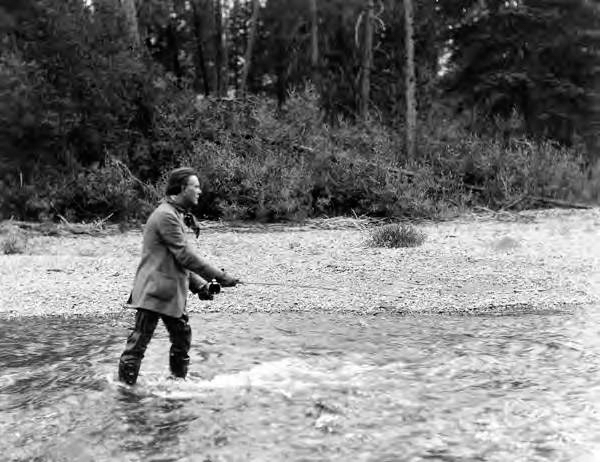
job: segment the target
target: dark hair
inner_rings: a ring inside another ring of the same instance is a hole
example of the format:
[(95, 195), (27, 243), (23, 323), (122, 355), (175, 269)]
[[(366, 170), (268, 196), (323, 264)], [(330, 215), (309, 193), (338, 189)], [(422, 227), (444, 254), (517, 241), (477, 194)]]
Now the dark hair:
[(175, 195), (179, 194), (186, 185), (188, 180), (190, 176), (197, 176), (195, 170), (189, 167), (182, 167), (174, 169), (170, 172), (166, 188), (166, 195)]

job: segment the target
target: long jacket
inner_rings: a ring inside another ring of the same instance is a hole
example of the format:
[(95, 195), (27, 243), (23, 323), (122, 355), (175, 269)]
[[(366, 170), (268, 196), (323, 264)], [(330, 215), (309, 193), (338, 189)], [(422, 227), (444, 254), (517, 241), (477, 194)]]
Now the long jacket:
[(141, 260), (137, 269), (129, 302), (130, 308), (142, 308), (173, 317), (179, 317), (187, 313), (186, 309), (188, 290), (196, 291), (209, 280), (222, 278), (225, 274), (202, 259), (189, 241), (184, 222), (184, 211), (167, 199), (155, 209), (146, 222), (143, 234), (143, 244)]

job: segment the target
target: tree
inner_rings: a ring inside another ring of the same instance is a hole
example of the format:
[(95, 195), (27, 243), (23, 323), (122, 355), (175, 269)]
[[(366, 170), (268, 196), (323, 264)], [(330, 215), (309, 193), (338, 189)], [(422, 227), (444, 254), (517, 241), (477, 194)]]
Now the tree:
[(415, 93), (415, 87), (416, 83), (415, 74), (414, 51), (414, 21), (412, 0), (404, 0), (405, 20), (406, 68), (405, 84), (406, 98), (406, 139), (407, 155), (409, 159), (414, 159), (415, 155), (415, 148), (417, 115)]
[(370, 82), (370, 74), (373, 61), (372, 57), (373, 49), (373, 24), (374, 4), (373, 0), (366, 0), (365, 12), (361, 13), (360, 19), (364, 16), (364, 33), (362, 47), (361, 77), (359, 115), (364, 120), (368, 117), (369, 104)]
[[(28, 3), (27, 8), (20, 8), (12, 29), (8, 33), (12, 44), (10, 52), (0, 48), (0, 91), (4, 100), (0, 106), (0, 126), (8, 126), (11, 130), (0, 133), (0, 144), (15, 155), (14, 159), (23, 171), (33, 173), (51, 165), (56, 170), (93, 166), (102, 162), (109, 149), (126, 159), (132, 143), (140, 133), (149, 133), (152, 117), (152, 102), (149, 73), (136, 53), (132, 53), (127, 23), (124, 19), (120, 5), (109, 2), (95, 2), (93, 11), (78, 0), (42, 0)], [(4, 84), (10, 91), (4, 93)]]
[(227, 89), (227, 62), (226, 49), (225, 28), (223, 22), (223, 6), (221, 0), (214, 0), (213, 7), (215, 29), (214, 32), (215, 56), (216, 94), (221, 97), (226, 95)]
[(318, 17), (317, 0), (309, 0), (310, 15), (311, 35), (311, 65), (314, 81), (314, 77), (318, 68), (319, 62), (318, 34)]
[(132, 45), (136, 48), (140, 47), (141, 42), (139, 29), (138, 24), (137, 11), (135, 3), (135, 0), (121, 0), (121, 4), (124, 12), (128, 27), (129, 38), (130, 38)]
[(246, 91), (247, 79), (252, 57), (252, 53), (254, 45), (256, 34), (260, 4), (259, 0), (252, 0), (252, 13), (249, 26), (247, 43), (245, 52), (240, 85), (241, 94), (245, 97)]
[[(575, 132), (584, 126), (590, 91), (593, 86), (593, 48), (586, 43), (580, 31), (598, 27), (598, 16), (591, 13), (584, 0), (523, 0), (519, 2), (506, 2), (502, 0), (488, 0), (484, 2), (472, 2), (448, 31), (448, 40), (452, 47), (452, 53), (447, 81), (450, 94), (457, 96), (462, 107), (473, 108), (488, 120), (497, 117), (507, 120), (516, 109), (523, 116), (523, 132), (537, 138), (547, 137), (568, 145), (572, 143)], [(445, 5), (450, 9), (452, 1)]]
[(205, 5), (205, 0), (192, 0), (191, 2), (193, 23), (193, 28), (195, 44), (196, 49), (194, 54), (195, 58), (195, 72), (194, 85), (197, 91), (201, 88), (200, 82), (202, 82), (202, 86), (205, 96), (209, 96), (210, 92), (210, 87), (206, 64), (204, 41), (204, 28), (203, 17), (200, 13)]
[[(592, 83), (589, 93), (589, 109), (587, 112), (586, 122), (583, 129), (583, 133), (586, 145), (588, 156), (588, 160), (592, 163), (597, 162), (600, 158), (600, 27), (597, 27), (582, 31), (582, 38), (593, 54), (593, 64), (591, 81)], [(596, 16), (600, 15), (600, 4), (597, 2), (589, 2), (590, 14)]]

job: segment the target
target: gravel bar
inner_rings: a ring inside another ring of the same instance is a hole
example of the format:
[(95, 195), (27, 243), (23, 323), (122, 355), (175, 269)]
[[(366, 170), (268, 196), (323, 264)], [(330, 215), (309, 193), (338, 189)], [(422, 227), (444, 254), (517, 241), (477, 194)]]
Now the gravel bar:
[[(302, 311), (353, 312), (367, 315), (388, 312), (407, 314), (502, 314), (523, 311), (569, 309), (574, 306), (598, 304), (600, 297), (600, 238), (600, 208), (586, 210), (546, 210), (517, 213), (491, 213), (466, 215), (451, 221), (414, 223), (427, 236), (423, 246), (412, 248), (370, 248), (365, 244), (371, 230), (379, 224), (362, 219), (333, 219), (313, 220), (305, 226), (268, 225), (244, 226), (205, 223), (195, 244), (205, 258), (245, 281), (264, 284), (241, 284), (234, 288), (226, 289), (211, 302), (201, 301), (190, 295), (188, 306), (190, 312), (208, 311), (225, 313)], [(108, 315), (121, 312), (130, 291), (141, 248), (141, 230), (84, 234), (61, 233), (51, 236), (19, 227), (17, 232), (26, 237), (27, 245), (22, 254), (0, 255), (0, 315), (8, 317), (62, 315)], [(15, 226), (3, 221), (1, 238)]]

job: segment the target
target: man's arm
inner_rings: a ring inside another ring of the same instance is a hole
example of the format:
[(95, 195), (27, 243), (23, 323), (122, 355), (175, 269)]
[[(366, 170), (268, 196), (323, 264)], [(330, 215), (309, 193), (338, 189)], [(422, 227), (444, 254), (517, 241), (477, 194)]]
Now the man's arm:
[(229, 285), (236, 285), (231, 283), (232, 278), (226, 275), (223, 271), (219, 270), (198, 255), (198, 254), (188, 243), (180, 222), (174, 213), (165, 213), (160, 217), (159, 226), (159, 232), (166, 245), (180, 265), (207, 280), (215, 279), (224, 286)]

